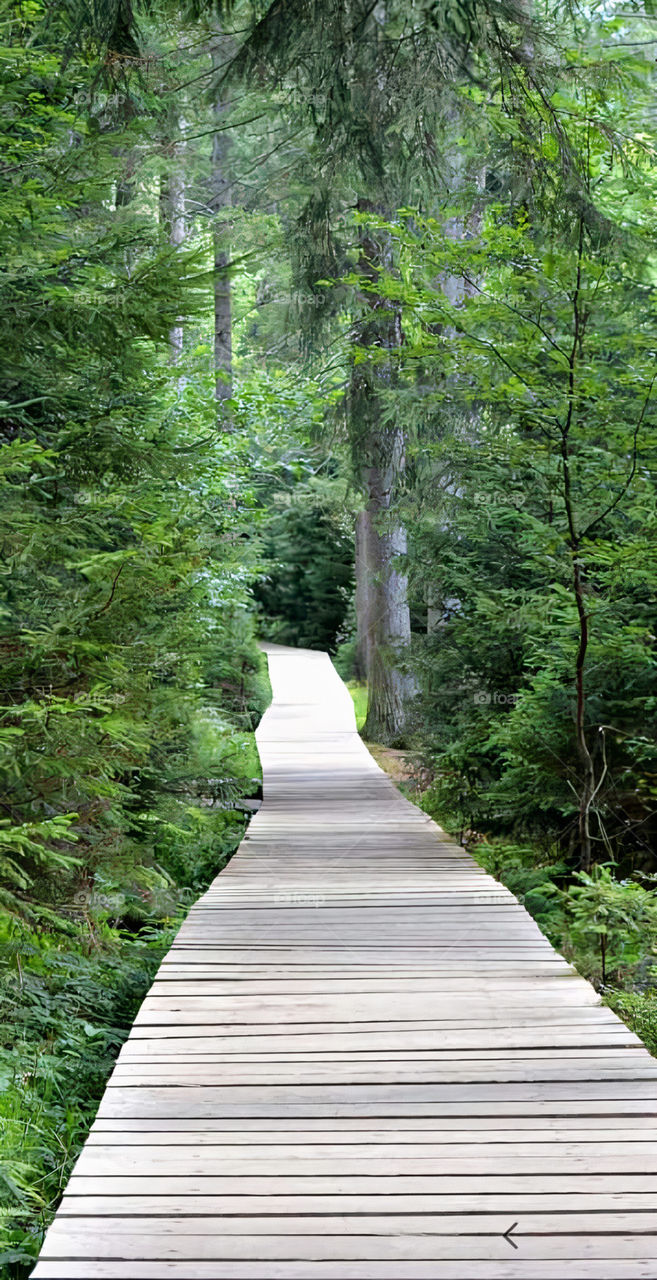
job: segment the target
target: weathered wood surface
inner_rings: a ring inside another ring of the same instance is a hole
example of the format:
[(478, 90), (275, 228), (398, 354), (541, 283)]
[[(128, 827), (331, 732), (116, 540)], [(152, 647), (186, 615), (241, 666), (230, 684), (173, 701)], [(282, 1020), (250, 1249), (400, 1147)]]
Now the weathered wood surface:
[(374, 763), (355, 731), (351, 700), (324, 654), (268, 647), (274, 700), (258, 732), (266, 796), (237, 855), (191, 911), (135, 1021), (36, 1267), (35, 1280), (614, 1280), (657, 1277), (657, 1062), (552, 948), (518, 902), (401, 795)]

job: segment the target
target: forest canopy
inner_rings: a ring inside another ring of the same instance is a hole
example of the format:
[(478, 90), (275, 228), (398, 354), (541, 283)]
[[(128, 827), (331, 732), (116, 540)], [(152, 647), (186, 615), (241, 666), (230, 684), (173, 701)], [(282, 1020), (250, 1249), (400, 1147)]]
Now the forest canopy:
[(4, 1152), (1, 1262), (11, 1277), (24, 1276), (88, 1125), (111, 1063), (176, 923), (237, 847), (260, 782), (253, 733), (269, 695), (259, 639), (327, 650), (366, 707), (365, 739), (407, 753), (413, 797), (519, 894), (553, 938), (654, 1046), (657, 1040), (653, 954), (657, 767), (655, 678), (657, 329), (656, 16), (651, 3), (563, 4), (553, 0), (265, 0), (0, 2), (0, 291), (1, 647), (0, 936)]

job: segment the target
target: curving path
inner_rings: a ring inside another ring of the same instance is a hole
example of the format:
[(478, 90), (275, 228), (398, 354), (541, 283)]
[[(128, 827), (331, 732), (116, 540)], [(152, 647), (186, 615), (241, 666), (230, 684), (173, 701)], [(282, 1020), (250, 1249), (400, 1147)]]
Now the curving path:
[(517, 901), (396, 790), (359, 741), (350, 697), (324, 654), (268, 646), (274, 700), (257, 733), (265, 776), (265, 801), (235, 857), (191, 911), (135, 1021), (36, 1267), (35, 1280), (480, 1280), (632, 1280), (657, 1277), (657, 1062), (552, 948)]

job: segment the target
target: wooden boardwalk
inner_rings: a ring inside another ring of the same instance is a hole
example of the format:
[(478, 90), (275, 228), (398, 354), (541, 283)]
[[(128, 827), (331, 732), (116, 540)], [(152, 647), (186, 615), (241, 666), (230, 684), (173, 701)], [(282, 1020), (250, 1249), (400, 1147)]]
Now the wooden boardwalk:
[(324, 654), (270, 648), (274, 701), (257, 734), (265, 773), (265, 800), (235, 858), (191, 911), (135, 1021), (34, 1273), (37, 1280), (429, 1280), (614, 1280), (657, 1277), (657, 1063), (552, 948), (517, 901), (400, 794), (372, 760), (356, 734), (350, 698)]

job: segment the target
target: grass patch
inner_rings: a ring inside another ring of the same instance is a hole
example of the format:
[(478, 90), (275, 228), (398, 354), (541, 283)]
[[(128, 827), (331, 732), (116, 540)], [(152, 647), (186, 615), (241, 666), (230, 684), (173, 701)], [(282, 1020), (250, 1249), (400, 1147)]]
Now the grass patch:
[(355, 712), (357, 729), (360, 731), (365, 723), (367, 714), (368, 691), (366, 682), (361, 682), (354, 680), (346, 682), (346, 686), (353, 700)]

